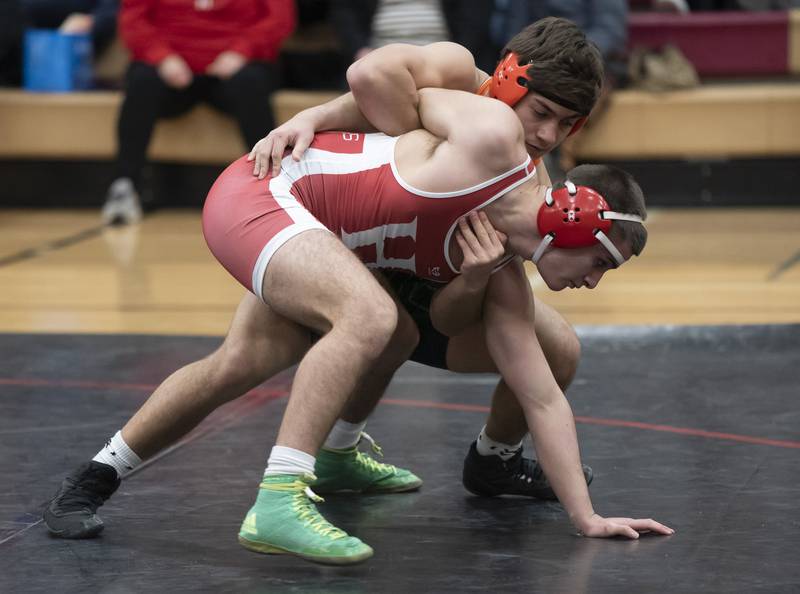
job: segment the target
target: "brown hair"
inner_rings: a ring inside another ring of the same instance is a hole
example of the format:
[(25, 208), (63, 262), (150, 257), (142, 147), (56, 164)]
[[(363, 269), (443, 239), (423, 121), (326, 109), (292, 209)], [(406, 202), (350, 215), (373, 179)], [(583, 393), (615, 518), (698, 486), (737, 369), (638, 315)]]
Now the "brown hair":
[(510, 40), (502, 51), (502, 58), (509, 52), (516, 52), (521, 64), (527, 62), (531, 64), (527, 71), (530, 81), (527, 86), (533, 91), (562, 106), (587, 117), (598, 99), (604, 75), (602, 58), (598, 49), (573, 22), (562, 18), (548, 17), (539, 20), (528, 26)]
[[(647, 215), (643, 191), (632, 175), (616, 167), (605, 165), (585, 164), (574, 168), (568, 172), (566, 178), (577, 185), (590, 187), (603, 196), (613, 210), (621, 213), (638, 215), (644, 220)], [(616, 233), (624, 241), (630, 242), (633, 254), (638, 256), (644, 248), (647, 241), (647, 231), (644, 226), (636, 222), (615, 220), (612, 224), (612, 234)], [(557, 185), (563, 188), (563, 183)]]

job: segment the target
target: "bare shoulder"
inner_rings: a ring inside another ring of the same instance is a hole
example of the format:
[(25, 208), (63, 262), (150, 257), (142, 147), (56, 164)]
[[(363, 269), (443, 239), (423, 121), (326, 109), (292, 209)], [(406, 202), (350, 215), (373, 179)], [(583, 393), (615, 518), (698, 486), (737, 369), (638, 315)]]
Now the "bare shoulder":
[(397, 170), (404, 181), (417, 189), (428, 192), (451, 192), (463, 190), (481, 183), (491, 176), (486, 173), (480, 160), (473, 159), (472, 155), (464, 153), (442, 138), (423, 129), (419, 129), (402, 135), (395, 146), (395, 162)]
[(454, 140), (461, 143), (463, 151), (470, 153), (473, 159), (481, 160), (487, 168), (497, 173), (501, 173), (522, 163), (527, 157), (524, 144), (524, 134), (521, 122), (512, 108), (498, 100), (475, 96), (475, 109), (470, 120), (464, 122), (463, 134)]

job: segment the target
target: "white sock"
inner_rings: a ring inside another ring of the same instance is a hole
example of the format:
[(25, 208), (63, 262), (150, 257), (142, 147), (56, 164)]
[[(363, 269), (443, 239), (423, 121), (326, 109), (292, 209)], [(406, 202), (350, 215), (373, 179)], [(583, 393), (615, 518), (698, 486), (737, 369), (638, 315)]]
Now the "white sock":
[(479, 435), (477, 440), (476, 447), (478, 454), (483, 456), (496, 455), (505, 460), (509, 460), (522, 446), (522, 440), (516, 445), (499, 442), (494, 440), (486, 434), (486, 427), (484, 426)]
[(118, 431), (97, 454), (92, 460), (109, 465), (115, 468), (120, 479), (127, 474), (143, 461), (131, 449), (124, 440), (120, 431)]
[(272, 448), (264, 475), (291, 474), (313, 474), (315, 465), (315, 457), (296, 449), (277, 445)]
[(352, 448), (357, 444), (366, 425), (366, 421), (359, 423), (349, 423), (339, 418), (333, 427), (324, 444), (326, 448), (343, 450)]

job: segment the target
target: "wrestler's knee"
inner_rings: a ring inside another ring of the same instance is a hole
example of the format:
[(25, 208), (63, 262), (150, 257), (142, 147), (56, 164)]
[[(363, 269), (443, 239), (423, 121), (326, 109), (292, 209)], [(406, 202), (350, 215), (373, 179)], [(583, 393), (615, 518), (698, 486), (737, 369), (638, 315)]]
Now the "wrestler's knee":
[[(247, 390), (265, 381), (278, 370), (271, 369), (272, 365), (265, 365), (265, 361), (268, 360), (267, 354), (263, 353), (257, 341), (249, 341), (238, 338), (234, 339), (228, 338), (219, 349), (210, 356), (214, 374), (213, 381), (222, 390)], [(292, 362), (287, 362), (286, 367), (290, 366)]]
[(393, 335), (389, 348), (394, 356), (403, 361), (407, 360), (418, 346), (420, 339), (419, 331), (415, 322), (410, 316), (401, 312), (399, 316), (397, 326)]
[(356, 347), (368, 358), (377, 358), (390, 344), (397, 328), (399, 315), (396, 305), (388, 294), (381, 290), (373, 292), (365, 298), (354, 300), (345, 307), (344, 314), (334, 327), (338, 326), (340, 331), (355, 341)]

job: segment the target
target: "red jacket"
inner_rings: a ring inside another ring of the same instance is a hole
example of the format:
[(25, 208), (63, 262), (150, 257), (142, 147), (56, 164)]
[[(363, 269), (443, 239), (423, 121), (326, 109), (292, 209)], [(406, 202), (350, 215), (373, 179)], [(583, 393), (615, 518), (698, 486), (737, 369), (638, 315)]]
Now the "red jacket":
[(135, 60), (155, 65), (171, 54), (180, 54), (195, 73), (201, 73), (222, 51), (231, 50), (242, 54), (251, 60), (270, 61), (276, 59), (282, 41), (293, 31), (296, 21), (294, 0), (123, 0), (119, 16), (119, 28), (122, 39)]

